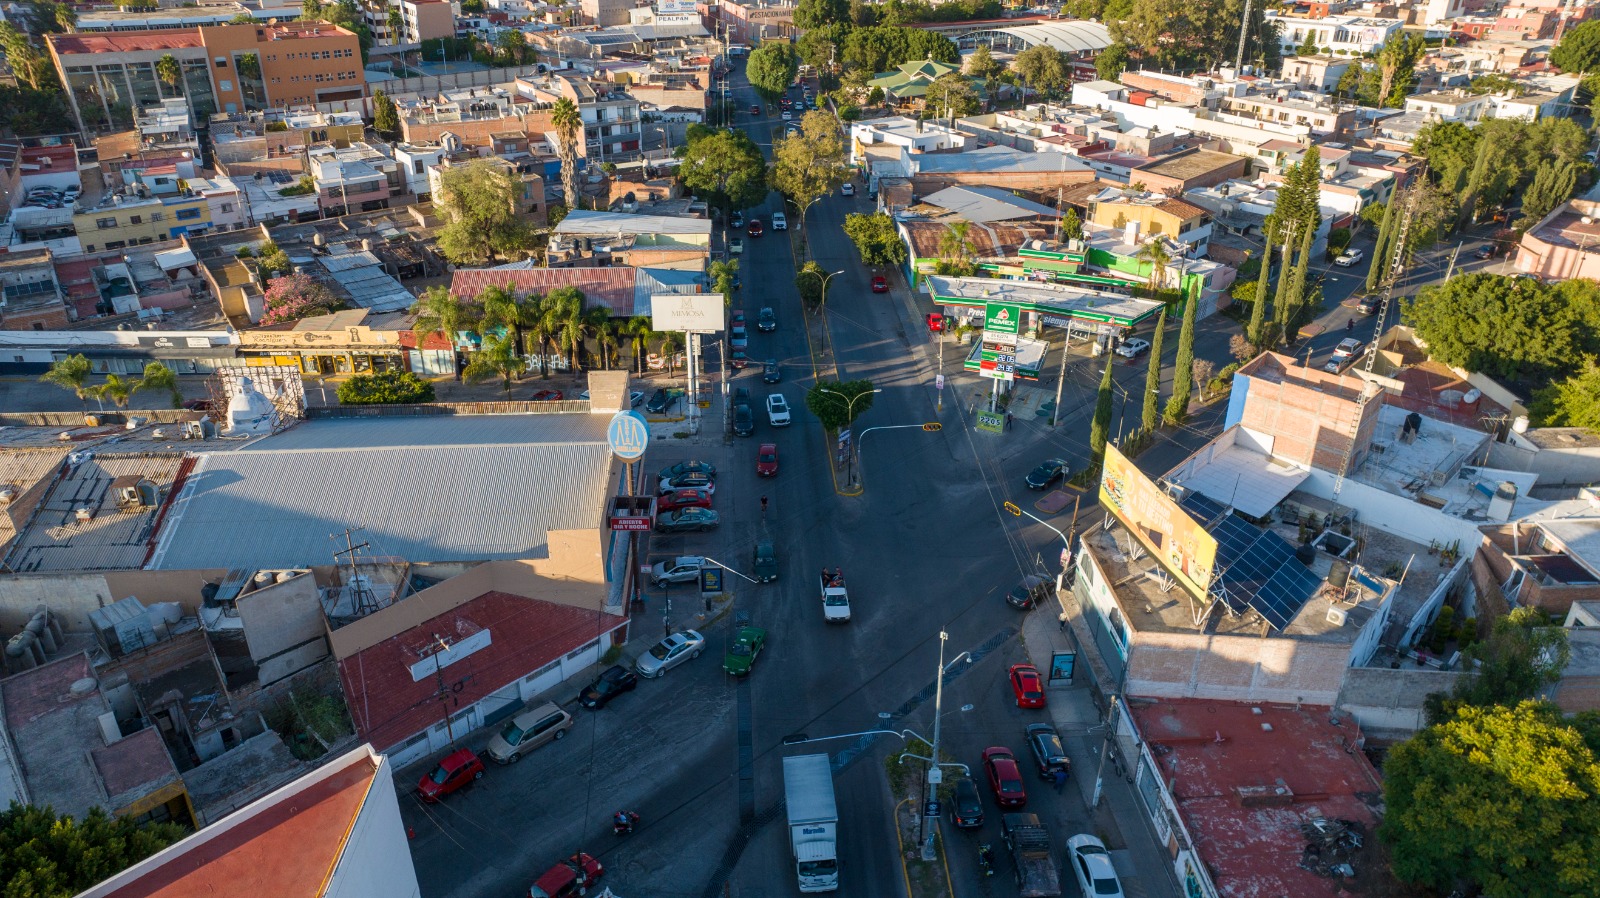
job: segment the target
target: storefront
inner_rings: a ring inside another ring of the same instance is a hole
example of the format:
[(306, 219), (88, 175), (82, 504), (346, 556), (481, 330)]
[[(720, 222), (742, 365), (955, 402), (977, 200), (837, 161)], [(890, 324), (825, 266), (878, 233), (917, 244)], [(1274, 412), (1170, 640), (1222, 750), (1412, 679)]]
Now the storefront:
[(140, 375), (149, 363), (158, 361), (179, 375), (204, 375), (236, 362), (236, 336), (227, 332), (183, 332), (113, 331), (0, 331), (0, 374), (37, 375), (46, 372), (55, 361), (81, 354), (90, 360), (95, 374)]
[(346, 313), (339, 314), (301, 321), (291, 330), (253, 330), (239, 333), (239, 358), (248, 366), (280, 365), (297, 367), (307, 376), (338, 376), (409, 370), (409, 350), (402, 342), (400, 330), (378, 330), (362, 325), (337, 326), (336, 318)]
[(1068, 339), (1103, 340), (1119, 339), (1147, 320), (1152, 320), (1163, 307), (1162, 303), (1133, 297), (1124, 293), (1093, 289), (1062, 283), (1023, 279), (1008, 280), (930, 276), (925, 280), (933, 302), (954, 318), (965, 321), (981, 317), (987, 303), (1003, 303), (1017, 307), (1021, 314), (1021, 335), (1035, 339), (1043, 327), (1064, 328)]

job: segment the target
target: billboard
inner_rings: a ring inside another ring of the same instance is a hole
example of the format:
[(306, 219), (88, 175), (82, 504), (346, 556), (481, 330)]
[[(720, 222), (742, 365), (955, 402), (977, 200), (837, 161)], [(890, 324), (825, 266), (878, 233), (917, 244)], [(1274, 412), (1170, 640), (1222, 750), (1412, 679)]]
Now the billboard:
[(1111, 444), (1107, 444), (1099, 495), (1101, 503), (1140, 541), (1160, 564), (1198, 599), (1206, 600), (1214, 571), (1217, 546), (1215, 539), (1158, 486), (1141, 472)]
[(697, 8), (695, 0), (656, 0), (655, 9), (658, 16), (697, 16)]
[(1013, 343), (1019, 333), (1019, 324), (1021, 316), (1020, 305), (990, 302), (985, 304), (985, 316), (983, 329), (985, 340), (999, 340), (1008, 335)]
[(658, 331), (713, 333), (723, 330), (724, 299), (721, 293), (700, 294), (651, 294), (651, 311), (652, 329)]

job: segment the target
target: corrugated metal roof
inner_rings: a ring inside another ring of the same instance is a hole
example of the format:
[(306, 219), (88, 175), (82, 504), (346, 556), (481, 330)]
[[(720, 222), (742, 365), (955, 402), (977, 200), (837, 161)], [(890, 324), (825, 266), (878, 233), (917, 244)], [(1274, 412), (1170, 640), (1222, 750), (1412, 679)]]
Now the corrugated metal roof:
[(684, 217), (581, 210), (573, 210), (553, 230), (558, 235), (606, 236), (624, 234), (711, 235), (710, 220)]
[(1008, 34), (1033, 46), (1048, 45), (1061, 52), (1095, 52), (1106, 49), (1114, 42), (1106, 26), (1097, 22), (1083, 21), (1060, 21), (1040, 24), (992, 29), (986, 29)]
[(924, 198), (923, 202), (945, 209), (969, 221), (982, 223), (1030, 218), (1041, 216), (1056, 217), (1057, 213), (1054, 209), (997, 188), (952, 186), (936, 192)]
[(625, 266), (590, 268), (515, 268), (507, 266), (492, 269), (458, 270), (453, 274), (450, 288), (453, 295), (464, 298), (475, 298), (488, 286), (497, 286), (520, 295), (532, 293), (545, 294), (564, 286), (575, 287), (583, 293), (588, 306), (607, 308), (613, 317), (625, 317), (637, 314), (634, 287), (635, 269)]

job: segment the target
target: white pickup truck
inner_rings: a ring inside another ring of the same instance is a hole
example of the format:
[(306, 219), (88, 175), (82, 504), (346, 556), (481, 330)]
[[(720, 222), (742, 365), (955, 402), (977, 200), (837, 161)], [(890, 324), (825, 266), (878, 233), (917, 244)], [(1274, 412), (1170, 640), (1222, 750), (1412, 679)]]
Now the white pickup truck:
[(825, 567), (819, 578), (821, 598), (825, 620), (830, 623), (841, 623), (850, 621), (850, 606), (847, 592), (841, 570), (836, 568), (831, 574)]

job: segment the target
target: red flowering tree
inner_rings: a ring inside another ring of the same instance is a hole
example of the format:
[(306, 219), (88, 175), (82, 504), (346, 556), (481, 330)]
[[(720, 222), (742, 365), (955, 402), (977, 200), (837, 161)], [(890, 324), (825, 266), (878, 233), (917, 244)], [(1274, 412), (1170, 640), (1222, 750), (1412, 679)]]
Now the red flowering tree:
[(288, 322), (307, 317), (324, 314), (344, 308), (345, 304), (321, 282), (307, 275), (295, 273), (279, 277), (271, 281), (265, 295), (265, 310), (259, 324), (266, 325)]

